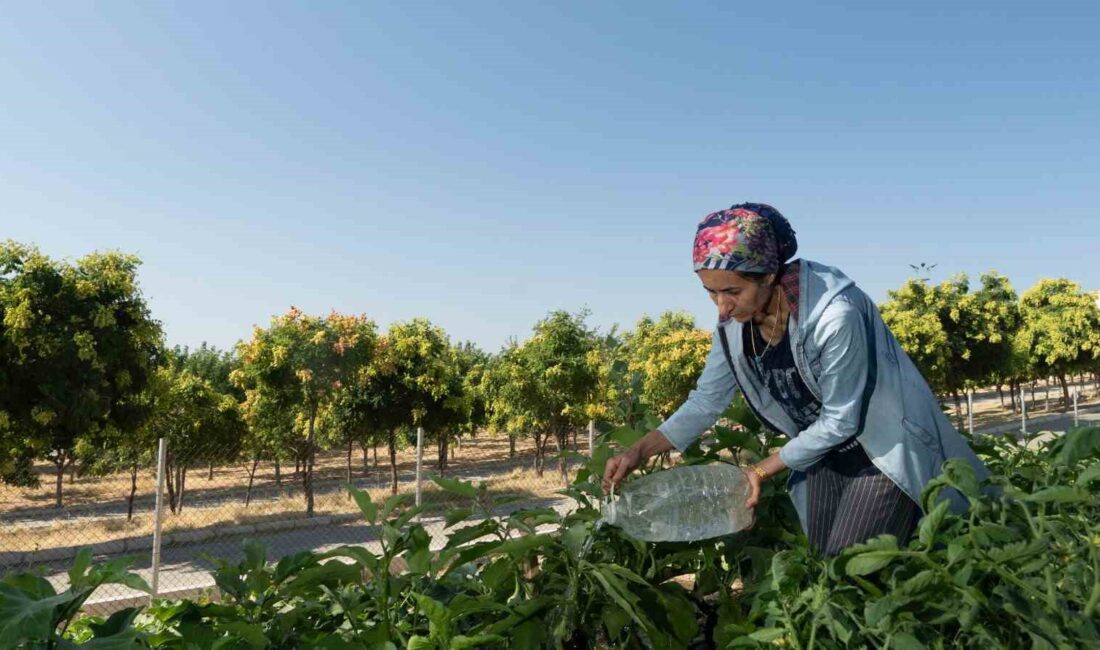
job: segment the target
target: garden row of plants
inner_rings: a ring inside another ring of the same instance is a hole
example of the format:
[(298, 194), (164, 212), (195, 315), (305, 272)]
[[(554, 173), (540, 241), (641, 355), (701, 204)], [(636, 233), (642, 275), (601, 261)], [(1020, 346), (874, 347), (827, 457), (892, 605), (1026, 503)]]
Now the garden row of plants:
[[(654, 423), (646, 416), (604, 432), (592, 456), (575, 457), (583, 466), (564, 493), (576, 500), (576, 510), (564, 516), (549, 508), (521, 508), (518, 498), (493, 498), (487, 485), (437, 478), (452, 497), (444, 514), (448, 535), (444, 548), (431, 549), (431, 537), (403, 494), (380, 503), (352, 490), (367, 522), (375, 527), (380, 547), (346, 546), (322, 553), (302, 552), (271, 561), (262, 543), (247, 541), (238, 563), (210, 558), (220, 596), (217, 600), (155, 600), (149, 607), (124, 609), (106, 618), (80, 614), (81, 606), (99, 585), (114, 583), (149, 590), (123, 559), (93, 565), (90, 551), (81, 552), (70, 569), (70, 589), (59, 594), (38, 574), (11, 575), (0, 580), (0, 648), (435, 648), (727, 648), (777, 646), (808, 649), (859, 646), (906, 648), (978, 647), (1061, 648), (1100, 646), (1100, 503), (1089, 487), (1100, 478), (1100, 428), (1078, 429), (1049, 441), (984, 438), (972, 442), (995, 476), (981, 485), (967, 464), (949, 460), (921, 497), (926, 514), (910, 542), (884, 535), (829, 559), (818, 556), (802, 534), (782, 481), (766, 483), (754, 528), (728, 537), (689, 543), (644, 544), (598, 522), (603, 465), (617, 448), (631, 443)], [(735, 404), (711, 437), (685, 454), (682, 462), (751, 462), (782, 442), (761, 429), (740, 404)], [(936, 496), (947, 487), (961, 491), (972, 504), (965, 516), (954, 515)], [(664, 460), (655, 459), (639, 473), (663, 471)]]

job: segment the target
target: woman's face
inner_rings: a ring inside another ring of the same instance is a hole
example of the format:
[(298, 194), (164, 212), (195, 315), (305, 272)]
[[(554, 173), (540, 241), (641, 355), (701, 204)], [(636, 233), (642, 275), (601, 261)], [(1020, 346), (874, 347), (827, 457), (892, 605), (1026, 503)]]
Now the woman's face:
[(732, 271), (701, 269), (697, 274), (703, 286), (718, 309), (719, 319), (723, 321), (734, 319), (741, 323), (747, 322), (768, 304), (774, 275), (765, 276), (763, 283), (759, 284)]

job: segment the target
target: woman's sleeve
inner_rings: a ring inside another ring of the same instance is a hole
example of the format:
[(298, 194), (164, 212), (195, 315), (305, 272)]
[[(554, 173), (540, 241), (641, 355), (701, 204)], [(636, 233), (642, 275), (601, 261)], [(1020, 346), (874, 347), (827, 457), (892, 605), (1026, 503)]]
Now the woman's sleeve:
[(820, 319), (816, 334), (822, 365), (818, 382), (821, 390), (822, 406), (819, 418), (780, 449), (780, 458), (788, 468), (804, 471), (823, 457), (831, 449), (841, 444), (862, 431), (867, 403), (874, 386), (874, 360), (864, 317), (855, 306), (845, 302), (839, 302), (831, 306)]
[(700, 435), (714, 424), (730, 404), (734, 396), (736, 383), (727, 361), (717, 329), (712, 339), (712, 347), (696, 386), (689, 394), (687, 399), (674, 414), (657, 428), (681, 452), (691, 445)]

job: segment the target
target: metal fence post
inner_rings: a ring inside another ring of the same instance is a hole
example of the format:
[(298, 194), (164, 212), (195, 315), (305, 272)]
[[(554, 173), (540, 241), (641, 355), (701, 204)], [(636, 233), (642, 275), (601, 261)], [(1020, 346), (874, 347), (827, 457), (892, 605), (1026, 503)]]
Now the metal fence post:
[(160, 556), (162, 536), (163, 494), (164, 490), (167, 444), (166, 439), (162, 437), (158, 441), (158, 446), (156, 483), (154, 535), (152, 553), (152, 581), (151, 586), (152, 590), (151, 599), (156, 597), (159, 593)]
[(973, 390), (968, 392), (968, 418), (969, 432), (972, 438), (974, 435), (974, 415), (973, 411), (974, 405), (974, 395)]
[[(418, 508), (421, 504), (422, 496), (422, 463), (423, 441), (423, 427), (417, 427), (416, 463), (415, 504)], [(420, 521), (420, 516), (418, 513), (417, 520)]]
[(1021, 423), (1022, 421), (1021, 430), (1026, 437), (1027, 433), (1027, 405), (1025, 393), (1025, 389), (1021, 388), (1020, 394), (1021, 400)]
[(1079, 388), (1075, 387), (1074, 392), (1073, 399), (1074, 421), (1074, 427), (1079, 426)]
[(594, 433), (595, 427), (594, 420), (590, 420), (588, 427), (588, 447), (590, 459), (593, 455), (594, 451)]

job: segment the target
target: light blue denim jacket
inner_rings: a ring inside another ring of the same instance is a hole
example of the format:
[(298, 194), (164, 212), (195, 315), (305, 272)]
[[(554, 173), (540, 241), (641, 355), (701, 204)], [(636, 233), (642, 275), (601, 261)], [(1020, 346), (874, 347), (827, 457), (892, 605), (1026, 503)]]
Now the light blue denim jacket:
[[(838, 269), (802, 259), (799, 276), (798, 317), (790, 318), (788, 329), (795, 364), (804, 382), (823, 406), (818, 420), (801, 431), (751, 370), (742, 348), (742, 324), (732, 321), (718, 324), (725, 329), (735, 372), (727, 362), (717, 329), (703, 373), (685, 403), (658, 428), (681, 452), (718, 420), (739, 388), (764, 425), (790, 436), (790, 440), (779, 452), (781, 460), (792, 470), (789, 482), (790, 494), (805, 530), (807, 520), (808, 496), (803, 472), (822, 459), (829, 450), (856, 435), (873, 463), (919, 504), (923, 487), (939, 473), (945, 458), (963, 458), (973, 466), (980, 481), (989, 473), (941, 410), (927, 383), (884, 323), (873, 301)], [(951, 489), (941, 493), (959, 513), (968, 507), (964, 497)]]

